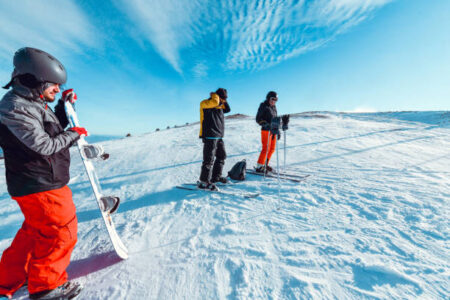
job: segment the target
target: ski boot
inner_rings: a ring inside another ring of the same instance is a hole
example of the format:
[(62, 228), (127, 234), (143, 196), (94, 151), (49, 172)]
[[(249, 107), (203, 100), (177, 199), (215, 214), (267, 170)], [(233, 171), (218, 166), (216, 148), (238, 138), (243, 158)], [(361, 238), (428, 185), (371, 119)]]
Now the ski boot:
[(218, 191), (219, 190), (215, 184), (214, 183), (199, 181), (197, 183), (197, 187), (200, 189), (210, 190), (214, 191)]
[(61, 300), (72, 299), (76, 297), (81, 291), (83, 287), (78, 283), (69, 281), (56, 288), (51, 290), (47, 290), (31, 294), (29, 296), (30, 299), (51, 300)]
[(219, 176), (221, 177), (216, 178), (211, 181), (213, 183), (218, 183), (227, 184), (229, 182), (227, 178), (225, 177)]
[(273, 172), (273, 168), (268, 165), (266, 167), (266, 172), (269, 173), (269, 172)]
[(258, 173), (263, 173), (261, 174), (267, 173), (267, 171), (264, 165), (260, 166), (259, 166), (255, 168), (255, 171)]

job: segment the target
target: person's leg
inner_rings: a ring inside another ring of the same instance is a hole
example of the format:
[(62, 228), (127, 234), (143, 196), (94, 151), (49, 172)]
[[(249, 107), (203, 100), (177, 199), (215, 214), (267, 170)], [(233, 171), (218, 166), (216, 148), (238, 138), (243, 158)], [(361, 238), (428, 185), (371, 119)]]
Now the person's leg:
[(218, 139), (220, 140), (217, 140), (216, 149), (215, 160), (212, 172), (212, 182), (218, 182), (219, 180), (222, 176), (222, 172), (226, 157), (225, 145), (222, 139)]
[(268, 153), (268, 143), (270, 143), (269, 136), (269, 131), (263, 130), (261, 130), (261, 135), (262, 149), (257, 162), (258, 166), (264, 166), (265, 164)]
[(277, 140), (277, 136), (272, 134), (270, 136), (269, 149), (267, 159), (267, 165), (269, 165), (269, 162), (272, 156), (276, 149)]
[(77, 227), (76, 210), (72, 198), (72, 193), (68, 186), (59, 189), (33, 194), (22, 197), (15, 197), (22, 209), (24, 213), (26, 222), (34, 229), (35, 237), (35, 241), (28, 264), (28, 289), (31, 294), (43, 291), (55, 289), (66, 282), (68, 277), (66, 270), (70, 262), (70, 257), (77, 240)]
[(204, 139), (203, 142), (204, 142), (203, 155), (203, 161), (201, 170), (200, 179), (198, 179), (202, 182), (209, 183), (210, 181), (211, 175), (211, 171), (214, 161), (214, 159), (216, 151), (216, 146), (217, 140), (211, 139)]
[(34, 246), (34, 233), (32, 228), (24, 221), (22, 226), (17, 233), (10, 247), (3, 252), (0, 263), (0, 294), (4, 295), (11, 296), (27, 281), (27, 272), (28, 262), (31, 256), (31, 252)]

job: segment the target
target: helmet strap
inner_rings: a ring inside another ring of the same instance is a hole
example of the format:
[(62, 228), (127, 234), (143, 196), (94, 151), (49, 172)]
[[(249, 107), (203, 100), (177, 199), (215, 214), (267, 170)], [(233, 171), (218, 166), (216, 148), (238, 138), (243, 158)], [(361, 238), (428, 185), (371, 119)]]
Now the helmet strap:
[(4, 89), (8, 89), (12, 86), (14, 79), (15, 78), (12, 78), (9, 83), (8, 83), (4, 86), (3, 87)]

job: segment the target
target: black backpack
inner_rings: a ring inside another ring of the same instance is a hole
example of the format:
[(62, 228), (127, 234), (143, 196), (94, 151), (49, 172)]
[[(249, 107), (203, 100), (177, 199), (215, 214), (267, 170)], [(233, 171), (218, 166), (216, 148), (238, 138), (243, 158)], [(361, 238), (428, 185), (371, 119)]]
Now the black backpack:
[(246, 161), (244, 158), (244, 160), (237, 162), (228, 173), (228, 175), (231, 179), (241, 181), (245, 180), (246, 170)]

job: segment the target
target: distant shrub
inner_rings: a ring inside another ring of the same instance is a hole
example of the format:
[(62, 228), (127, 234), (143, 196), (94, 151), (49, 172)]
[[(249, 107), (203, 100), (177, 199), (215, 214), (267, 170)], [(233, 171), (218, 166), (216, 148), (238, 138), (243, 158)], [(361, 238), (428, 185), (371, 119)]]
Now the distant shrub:
[(160, 131), (159, 127), (158, 129), (157, 127), (155, 131)]
[(129, 133), (125, 136), (127, 137), (131, 137), (131, 134)]

